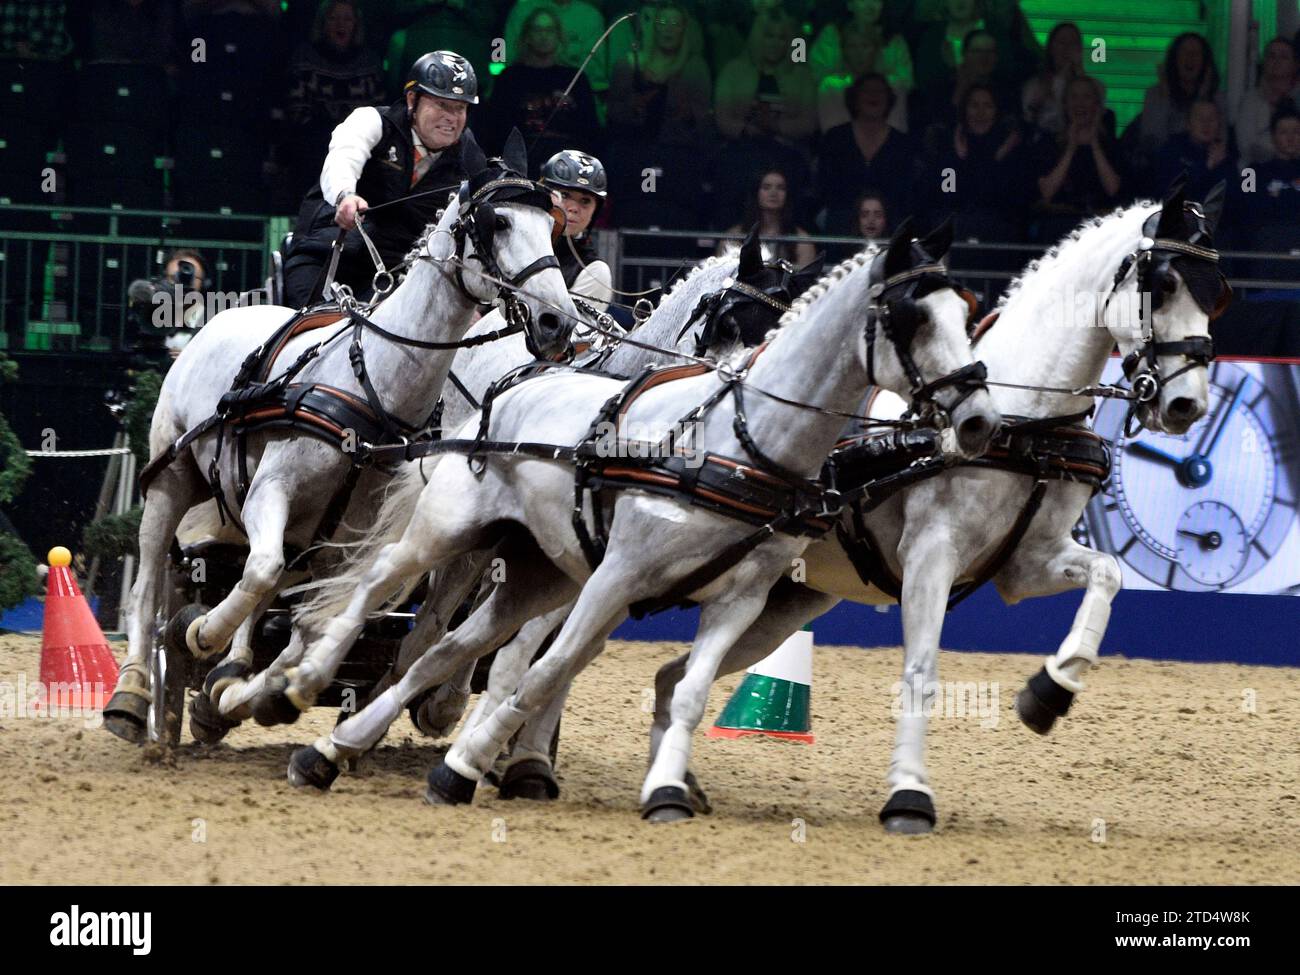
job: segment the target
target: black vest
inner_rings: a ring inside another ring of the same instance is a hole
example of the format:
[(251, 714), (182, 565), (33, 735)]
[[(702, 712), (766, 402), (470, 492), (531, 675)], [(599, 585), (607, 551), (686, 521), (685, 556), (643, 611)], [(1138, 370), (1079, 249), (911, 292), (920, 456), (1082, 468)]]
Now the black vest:
[[(461, 143), (457, 142), (443, 151), (417, 184), (411, 185), (414, 162), (412, 136), (404, 100), (379, 110), (383, 131), (357, 181), (356, 193), (373, 206), (433, 188), (451, 186), (446, 191), (419, 197), (379, 211), (365, 220), (365, 228), (388, 266), (400, 261), (427, 224), (434, 222), (438, 210), (445, 207), (448, 197), (465, 177), (460, 160)], [(337, 235), (333, 201), (324, 201), (319, 182), (305, 196), (295, 231), (294, 252), (327, 249)], [(359, 233), (348, 233), (344, 249), (354, 254), (365, 252)]]
[[(572, 288), (576, 279), (583, 269), (600, 259), (587, 233), (579, 237), (563, 239), (556, 242), (554, 249), (567, 287)], [(575, 250), (580, 261), (573, 256)], [(574, 244), (572, 250), (568, 243)]]

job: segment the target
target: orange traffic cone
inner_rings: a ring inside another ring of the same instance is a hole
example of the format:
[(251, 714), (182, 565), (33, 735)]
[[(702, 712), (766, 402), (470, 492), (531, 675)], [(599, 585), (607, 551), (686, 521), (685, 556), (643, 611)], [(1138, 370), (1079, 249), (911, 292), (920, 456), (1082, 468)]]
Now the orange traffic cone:
[(50, 709), (57, 711), (74, 710), (78, 712), (100, 711), (116, 686), (119, 673), (118, 666), (103, 634), (70, 569), (71, 555), (68, 549), (60, 546), (51, 549), (48, 555), (49, 571), (43, 621), (40, 677)]

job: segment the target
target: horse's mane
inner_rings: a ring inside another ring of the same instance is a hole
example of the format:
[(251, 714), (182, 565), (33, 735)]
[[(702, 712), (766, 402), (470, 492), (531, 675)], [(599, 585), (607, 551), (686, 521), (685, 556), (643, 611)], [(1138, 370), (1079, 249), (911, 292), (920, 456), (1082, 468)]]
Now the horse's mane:
[(1149, 211), (1160, 204), (1147, 200), (1139, 200), (1130, 206), (1119, 208), (1108, 214), (1087, 219), (1039, 257), (1030, 262), (1018, 276), (1013, 279), (995, 306), (995, 311), (1000, 312), (1021, 289), (1027, 280), (1041, 271), (1051, 271), (1061, 263), (1075, 259), (1073, 252), (1083, 237), (1096, 228), (1121, 222), (1136, 211)]
[(710, 256), (699, 263), (684, 276), (672, 284), (669, 289), (662, 293), (657, 305), (662, 305), (670, 296), (686, 287), (688, 283), (705, 271), (735, 259), (738, 249), (723, 254)]
[(783, 314), (776, 328), (769, 332), (769, 338), (782, 328), (800, 319), (810, 305), (823, 296), (832, 284), (841, 280), (876, 257), (880, 249), (877, 244), (870, 244), (863, 250), (851, 255), (824, 273), (818, 280), (793, 302), (789, 310)]

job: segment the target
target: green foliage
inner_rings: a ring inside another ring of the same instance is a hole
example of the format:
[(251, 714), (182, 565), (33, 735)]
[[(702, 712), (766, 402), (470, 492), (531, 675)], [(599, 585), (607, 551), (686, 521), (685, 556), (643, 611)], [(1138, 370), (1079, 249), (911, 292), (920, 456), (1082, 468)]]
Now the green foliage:
[(13, 534), (0, 530), (0, 612), (15, 606), (28, 597), (39, 593), (42, 587), (37, 571), (37, 563), (25, 545)]
[(99, 556), (103, 560), (112, 561), (128, 555), (138, 556), (138, 537), (142, 508), (138, 506), (121, 515), (108, 515), (86, 526), (82, 536), (82, 550), (87, 557)]
[(163, 377), (158, 372), (150, 370), (136, 373), (131, 391), (132, 395), (125, 409), (124, 418), (129, 444), (141, 467), (149, 462), (149, 433), (151, 421), (158, 399)]
[[(31, 472), (31, 460), (27, 456), (24, 449), (2, 414), (0, 414), (0, 504), (10, 502), (18, 495)], [(0, 351), (0, 382), (11, 382), (17, 378), (17, 365)]]

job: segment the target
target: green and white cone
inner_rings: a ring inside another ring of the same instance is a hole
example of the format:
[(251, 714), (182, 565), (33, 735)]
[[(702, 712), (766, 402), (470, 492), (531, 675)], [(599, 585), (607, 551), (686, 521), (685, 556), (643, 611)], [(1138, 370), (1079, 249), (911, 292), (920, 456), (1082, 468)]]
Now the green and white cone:
[(736, 738), (752, 735), (765, 735), (812, 744), (810, 700), (811, 692), (813, 633), (806, 627), (787, 639), (769, 656), (748, 669), (743, 680), (708, 733), (709, 737)]

